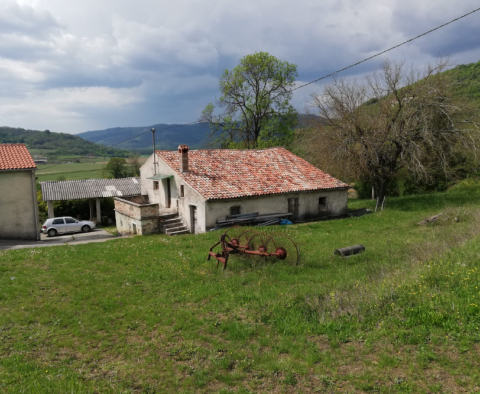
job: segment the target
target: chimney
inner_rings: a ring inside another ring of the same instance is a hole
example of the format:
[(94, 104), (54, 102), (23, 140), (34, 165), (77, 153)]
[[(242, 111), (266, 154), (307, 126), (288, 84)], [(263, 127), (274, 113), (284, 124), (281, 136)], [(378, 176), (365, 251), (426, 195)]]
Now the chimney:
[(189, 149), (187, 145), (179, 145), (178, 149), (179, 155), (179, 166), (180, 172), (184, 173), (189, 172), (188, 153)]

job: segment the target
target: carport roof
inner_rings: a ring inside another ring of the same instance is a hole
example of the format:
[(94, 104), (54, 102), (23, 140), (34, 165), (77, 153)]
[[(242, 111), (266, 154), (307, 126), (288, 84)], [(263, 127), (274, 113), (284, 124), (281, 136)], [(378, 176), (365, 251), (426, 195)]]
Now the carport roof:
[(141, 194), (141, 189), (140, 178), (133, 177), (128, 178), (110, 179), (91, 179), (63, 181), (49, 181), (41, 182), (42, 197), (43, 201), (68, 200), (96, 198), (112, 197), (121, 196), (133, 196)]

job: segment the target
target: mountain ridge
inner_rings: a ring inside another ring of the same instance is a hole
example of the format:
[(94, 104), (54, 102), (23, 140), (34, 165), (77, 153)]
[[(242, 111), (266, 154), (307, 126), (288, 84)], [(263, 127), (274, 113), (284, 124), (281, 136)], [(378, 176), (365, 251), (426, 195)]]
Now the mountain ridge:
[[(102, 130), (94, 130), (76, 134), (76, 135), (89, 141), (104, 145), (116, 145), (124, 149), (139, 151), (150, 149), (154, 146), (150, 129), (155, 127), (156, 131), (155, 136), (156, 148), (162, 150), (175, 150), (179, 144), (184, 144), (188, 145), (192, 148), (203, 148), (207, 146), (210, 132), (210, 128), (208, 123), (199, 123), (191, 125), (171, 124), (158, 123), (149, 126), (129, 127), (115, 127)], [(131, 140), (123, 142), (126, 138)]]

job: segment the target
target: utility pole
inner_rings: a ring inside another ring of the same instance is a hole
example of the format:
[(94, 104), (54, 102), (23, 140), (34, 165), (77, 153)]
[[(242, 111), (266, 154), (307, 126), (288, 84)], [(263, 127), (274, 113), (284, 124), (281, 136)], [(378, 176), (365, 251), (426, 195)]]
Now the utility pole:
[(154, 175), (156, 175), (156, 161), (155, 144), (155, 133), (156, 129), (154, 128), (153, 127), (150, 131), (152, 132), (153, 144), (153, 149), (154, 171)]

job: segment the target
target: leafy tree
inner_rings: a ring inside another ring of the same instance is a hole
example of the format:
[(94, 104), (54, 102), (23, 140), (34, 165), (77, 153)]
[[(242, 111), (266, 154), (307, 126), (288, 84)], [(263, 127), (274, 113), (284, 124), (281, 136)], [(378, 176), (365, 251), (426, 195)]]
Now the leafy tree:
[(407, 70), (404, 64), (386, 60), (382, 64), (380, 72), (366, 78), (364, 82), (337, 80), (325, 87), (323, 94), (313, 96), (313, 104), (319, 116), (303, 144), (322, 162), (335, 163), (347, 178), (360, 180), (374, 186), (378, 197), (382, 200), (391, 181), (402, 171), (408, 172), (413, 178), (427, 180), (441, 171), (445, 179), (454, 175), (452, 164), (459, 159), (455, 156), (460, 150), (474, 150), (478, 132), (478, 125), (465, 104), (454, 102), (449, 80), (443, 72), (448, 64), (441, 60), (434, 66), (429, 66), (423, 71)]
[(133, 174), (133, 176), (140, 176), (140, 169), (141, 165), (139, 159), (140, 155), (137, 153), (134, 154), (129, 156), (128, 161), (131, 166)]
[(219, 116), (214, 115), (215, 106), (211, 103), (203, 110), (201, 120), (210, 123), (213, 139), (224, 148), (245, 148), (250, 149), (289, 144), (293, 137), (293, 129), (297, 121), (297, 111), (289, 104), (292, 97), (291, 90), (298, 74), (296, 65), (281, 61), (275, 57), (265, 52), (258, 52), (244, 57), (240, 60), (240, 64), (232, 70), (225, 70), (219, 82), (221, 96), (217, 101), (218, 107), (226, 109), (226, 113)]
[(105, 167), (107, 172), (114, 178), (123, 178), (127, 176), (128, 172), (126, 159), (124, 158), (111, 158)]

